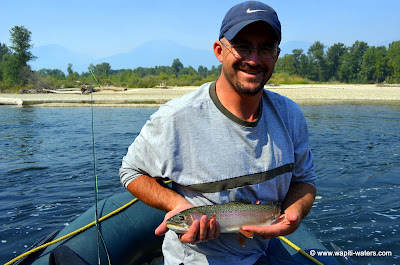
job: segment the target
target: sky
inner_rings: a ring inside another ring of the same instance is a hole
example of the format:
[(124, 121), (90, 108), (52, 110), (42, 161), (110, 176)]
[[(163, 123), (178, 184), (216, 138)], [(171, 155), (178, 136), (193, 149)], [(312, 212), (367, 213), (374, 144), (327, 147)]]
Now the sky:
[[(74, 52), (90, 55), (95, 58), (102, 58), (129, 51), (145, 42), (153, 40), (172, 40), (179, 44), (196, 49), (211, 50), (214, 41), (218, 38), (220, 25), (226, 12), (234, 5), (243, 1), (231, 0), (168, 0), (149, 0), (145, 1), (129, 0), (67, 0), (2, 0), (0, 6), (0, 42), (9, 45), (9, 30), (15, 26), (23, 26), (32, 32), (31, 39), (35, 47), (53, 44), (58, 44)], [(327, 46), (340, 42), (350, 47), (357, 40), (366, 42), (373, 47), (394, 41), (400, 40), (400, 0), (377, 0), (337, 0), (333, 1), (315, 0), (264, 0), (278, 13), (282, 26), (282, 43), (294, 41), (321, 42)]]

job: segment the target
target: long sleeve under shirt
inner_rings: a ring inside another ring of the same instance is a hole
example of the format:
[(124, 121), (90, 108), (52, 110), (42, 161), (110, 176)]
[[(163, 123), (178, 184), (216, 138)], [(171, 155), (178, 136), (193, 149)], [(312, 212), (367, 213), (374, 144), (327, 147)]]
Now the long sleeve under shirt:
[[(154, 177), (168, 178), (174, 182), (172, 188), (194, 205), (217, 204), (246, 199), (255, 202), (283, 201), (291, 182), (302, 182), (314, 185), (316, 177), (314, 173), (313, 157), (309, 147), (308, 127), (299, 106), (289, 99), (278, 94), (264, 90), (260, 107), (261, 111), (257, 121), (247, 122), (239, 119), (230, 113), (219, 101), (215, 92), (215, 82), (203, 85), (195, 91), (167, 103), (152, 115), (128, 150), (127, 154), (123, 159), (120, 175), (122, 184), (126, 187), (134, 179), (144, 174)], [(253, 264), (265, 252), (269, 241), (259, 236), (246, 240), (246, 247), (242, 247), (237, 240), (235, 234), (222, 234), (219, 238), (195, 245), (180, 243), (174, 232), (168, 231), (164, 240), (163, 251), (166, 264)]]

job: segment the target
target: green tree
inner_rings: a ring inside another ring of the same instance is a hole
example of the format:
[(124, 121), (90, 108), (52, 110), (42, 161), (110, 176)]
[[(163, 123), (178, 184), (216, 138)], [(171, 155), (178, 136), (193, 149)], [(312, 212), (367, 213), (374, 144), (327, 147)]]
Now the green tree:
[(337, 80), (339, 79), (338, 75), (338, 71), (340, 66), (343, 54), (345, 53), (347, 49), (345, 45), (342, 43), (338, 43), (329, 47), (326, 54), (327, 70), (327, 77), (328, 79), (332, 79), (332, 78)]
[(389, 76), (389, 81), (395, 83), (400, 83), (400, 41), (396, 41), (389, 44), (389, 47), (387, 51), (387, 55), (388, 63), (387, 61), (388, 66)]
[(304, 54), (302, 49), (294, 49), (293, 51), (292, 49), (292, 54), (287, 54), (278, 60), (277, 64), (275, 68), (276, 72), (288, 73), (290, 75), (297, 75), (305, 77), (307, 74), (308, 70), (308, 59), (306, 55)]
[(292, 62), (293, 60), (293, 65), (295, 68), (295, 74), (300, 75), (298, 76), (306, 77), (309, 67), (309, 62), (308, 57), (304, 54), (302, 49), (293, 49), (292, 51), (293, 55)]
[(16, 54), (12, 53), (14, 54), (6, 54), (2, 59), (2, 74), (4, 83), (6, 87), (10, 87), (20, 85), (22, 85), (21, 73), (22, 67), (21, 67), (19, 59)]
[(73, 64), (69, 63), (68, 62), (67, 72), (69, 77), (71, 77), (72, 76), (74, 72), (72, 68)]
[(376, 51), (375, 58), (376, 63), (375, 68), (375, 78), (376, 82), (382, 82), (386, 79), (388, 71), (388, 67), (387, 48), (384, 46), (379, 46)]
[(387, 51), (385, 46), (377, 47), (373, 46), (368, 48), (365, 52), (363, 56), (363, 60), (361, 66), (361, 70), (360, 72), (362, 82), (384, 82), (387, 72), (387, 60), (386, 53)]
[(171, 68), (172, 66), (173, 72), (174, 73), (177, 78), (178, 76), (178, 75), (183, 67), (183, 65), (180, 61), (179, 58), (175, 58), (173, 62)]
[(310, 66), (308, 75), (311, 80), (322, 81), (326, 81), (326, 63), (325, 59), (324, 50), (325, 46), (321, 42), (317, 41), (309, 48), (308, 52), (309, 62), (312, 65)]
[(31, 32), (28, 30), (23, 26), (14, 26), (10, 31), (10, 39), (11, 45), (10, 47), (15, 53), (21, 66), (26, 66), (26, 65), (28, 61), (36, 59), (36, 57), (32, 54), (30, 50), (32, 49), (33, 45), (32, 43), (31, 45)]
[(205, 78), (207, 75), (208, 70), (207, 67), (204, 67), (201, 65), (199, 66), (197, 71), (199, 75)]
[(356, 41), (343, 55), (343, 59), (340, 65), (338, 73), (340, 81), (355, 83), (359, 83), (361, 78), (360, 72), (361, 70), (361, 65), (363, 60), (363, 56), (365, 52), (368, 48), (368, 44), (365, 42)]
[(363, 56), (363, 60), (361, 66), (361, 72), (360, 70), (361, 79), (363, 82), (367, 82), (371, 80), (374, 80), (375, 70), (375, 58), (376, 48), (377, 47), (373, 46), (367, 49)]
[(10, 50), (5, 43), (1, 43), (0, 41), (0, 63), (2, 60), (3, 56), (5, 56), (5, 55), (10, 53)]
[(274, 70), (279, 73), (289, 73), (294, 72), (294, 68), (292, 62), (292, 58), (291, 60), (292, 55), (290, 54), (285, 54), (284, 56), (279, 58), (275, 66), (275, 68)]
[(10, 50), (7, 46), (6, 44), (0, 42), (0, 83), (3, 79), (3, 75), (2, 72), (3, 74), (2, 64), (3, 58), (6, 54), (10, 54)]
[[(37, 57), (33, 56), (30, 50), (33, 46), (30, 42), (31, 42), (31, 32), (22, 26), (14, 26), (10, 31), (10, 40), (11, 44), (10, 46), (11, 52), (8, 52), (6, 48), (2, 44), (1, 53), (3, 53), (5, 49), (7, 54), (2, 55), (1, 66), (2, 78), (4, 82), (5, 86), (10, 87), (22, 84), (28, 82), (26, 73), (30, 73), (30, 68), (27, 64), (27, 62), (36, 58)], [(24, 78), (21, 77), (22, 73), (24, 73)]]
[(93, 70), (94, 74), (103, 78), (105, 78), (110, 75), (112, 71), (110, 63), (104, 62), (100, 64), (96, 64), (98, 65), (94, 66)]

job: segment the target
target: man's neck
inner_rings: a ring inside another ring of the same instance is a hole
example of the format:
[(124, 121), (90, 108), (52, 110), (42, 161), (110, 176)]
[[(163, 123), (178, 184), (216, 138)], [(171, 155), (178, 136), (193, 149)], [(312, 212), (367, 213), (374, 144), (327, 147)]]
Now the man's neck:
[(224, 79), (219, 78), (216, 83), (216, 94), (219, 100), (224, 107), (239, 119), (252, 122), (257, 120), (259, 116), (259, 109), (260, 103), (262, 96), (262, 91), (255, 95), (248, 95), (242, 94), (238, 92), (228, 83)]

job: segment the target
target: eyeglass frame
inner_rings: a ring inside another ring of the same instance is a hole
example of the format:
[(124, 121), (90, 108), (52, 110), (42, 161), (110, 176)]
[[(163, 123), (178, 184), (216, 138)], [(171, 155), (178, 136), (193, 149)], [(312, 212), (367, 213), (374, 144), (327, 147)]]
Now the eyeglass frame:
[(254, 46), (250, 49), (248, 50), (248, 54), (245, 56), (241, 56), (235, 49), (236, 53), (231, 50), (236, 48), (234, 46), (239, 44), (235, 44), (229, 45), (225, 43), (220, 40), (220, 43), (227, 48), (231, 48), (229, 49), (228, 49), (234, 56), (235, 58), (240, 59), (244, 59), (250, 55), (254, 49), (257, 49), (258, 51), (258, 56), (264, 59), (274, 59), (278, 54), (281, 50), (280, 48), (276, 46), (273, 49), (272, 47), (273, 53), (272, 57), (265, 57), (260, 54), (260, 50), (259, 48)]

